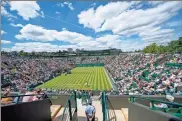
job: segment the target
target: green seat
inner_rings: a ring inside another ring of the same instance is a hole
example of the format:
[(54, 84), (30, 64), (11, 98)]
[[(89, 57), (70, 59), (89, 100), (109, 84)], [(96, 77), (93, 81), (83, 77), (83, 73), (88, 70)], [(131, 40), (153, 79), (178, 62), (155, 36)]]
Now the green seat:
[(182, 118), (182, 114), (180, 113), (175, 113), (171, 115), (181, 118)]
[(180, 106), (179, 111), (182, 115), (182, 107), (181, 108)]
[(156, 108), (158, 107), (154, 108), (159, 111), (166, 112), (166, 108)]
[(179, 111), (179, 109), (177, 108), (167, 108), (166, 111), (166, 113), (175, 114), (173, 113), (178, 113)]

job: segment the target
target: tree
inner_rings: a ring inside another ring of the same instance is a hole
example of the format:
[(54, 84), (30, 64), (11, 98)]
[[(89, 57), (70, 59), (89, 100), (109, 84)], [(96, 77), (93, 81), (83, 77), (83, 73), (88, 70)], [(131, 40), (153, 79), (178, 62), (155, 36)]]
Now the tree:
[(20, 56), (24, 56), (24, 51), (22, 50), (19, 52)]
[(182, 52), (182, 37), (180, 37), (179, 40), (174, 40), (170, 42), (166, 45), (165, 46), (163, 45), (158, 45), (155, 43), (150, 44), (152, 45), (146, 46), (143, 50), (143, 52), (148, 53), (158, 53), (173, 52)]

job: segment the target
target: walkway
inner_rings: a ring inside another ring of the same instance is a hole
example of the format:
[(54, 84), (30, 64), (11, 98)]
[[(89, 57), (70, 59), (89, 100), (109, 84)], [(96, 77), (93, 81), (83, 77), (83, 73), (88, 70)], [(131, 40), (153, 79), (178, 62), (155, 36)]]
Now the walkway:
[[(100, 102), (98, 99), (98, 97), (93, 97), (92, 100), (93, 107), (94, 105), (96, 109), (96, 121), (102, 121), (102, 110)], [(86, 106), (82, 106), (81, 101), (81, 99), (77, 99), (78, 113), (78, 121), (87, 121), (85, 114), (85, 110)]]

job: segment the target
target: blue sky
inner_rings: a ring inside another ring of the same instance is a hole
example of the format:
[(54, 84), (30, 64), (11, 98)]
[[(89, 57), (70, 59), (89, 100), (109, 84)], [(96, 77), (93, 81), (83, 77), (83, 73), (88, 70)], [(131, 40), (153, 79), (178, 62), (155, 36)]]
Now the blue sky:
[(118, 48), (124, 51), (129, 51), (141, 49), (153, 42), (160, 44), (165, 44), (182, 36), (182, 9), (181, 2), (177, 1), (171, 2), (154, 1), (148, 2), (135, 1), (129, 2), (62, 2), (39, 2), (31, 1), (27, 2), (17, 1), (16, 2), (2, 3), (1, 14), (2, 18), (1, 27), (1, 34), (2, 38), (1, 42), (2, 50), (9, 51), (18, 51), (23, 50), (28, 52), (35, 51), (53, 51), (64, 50), (68, 48), (79, 49), (83, 48), (87, 50), (94, 50), (112, 48)]

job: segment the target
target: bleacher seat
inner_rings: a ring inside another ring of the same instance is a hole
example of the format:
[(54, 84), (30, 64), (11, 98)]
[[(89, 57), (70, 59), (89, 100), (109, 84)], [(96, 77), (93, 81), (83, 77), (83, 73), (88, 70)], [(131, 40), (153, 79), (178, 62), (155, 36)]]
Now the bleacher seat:
[(180, 106), (179, 111), (182, 115), (182, 107), (181, 108)]
[(166, 108), (156, 108), (158, 107), (154, 108), (159, 111), (166, 112)]
[(166, 108), (166, 113), (175, 114), (173, 113), (178, 113), (179, 112), (179, 108), (168, 108), (167, 110)]
[(175, 113), (171, 115), (181, 118), (182, 118), (182, 114), (180, 113)]

